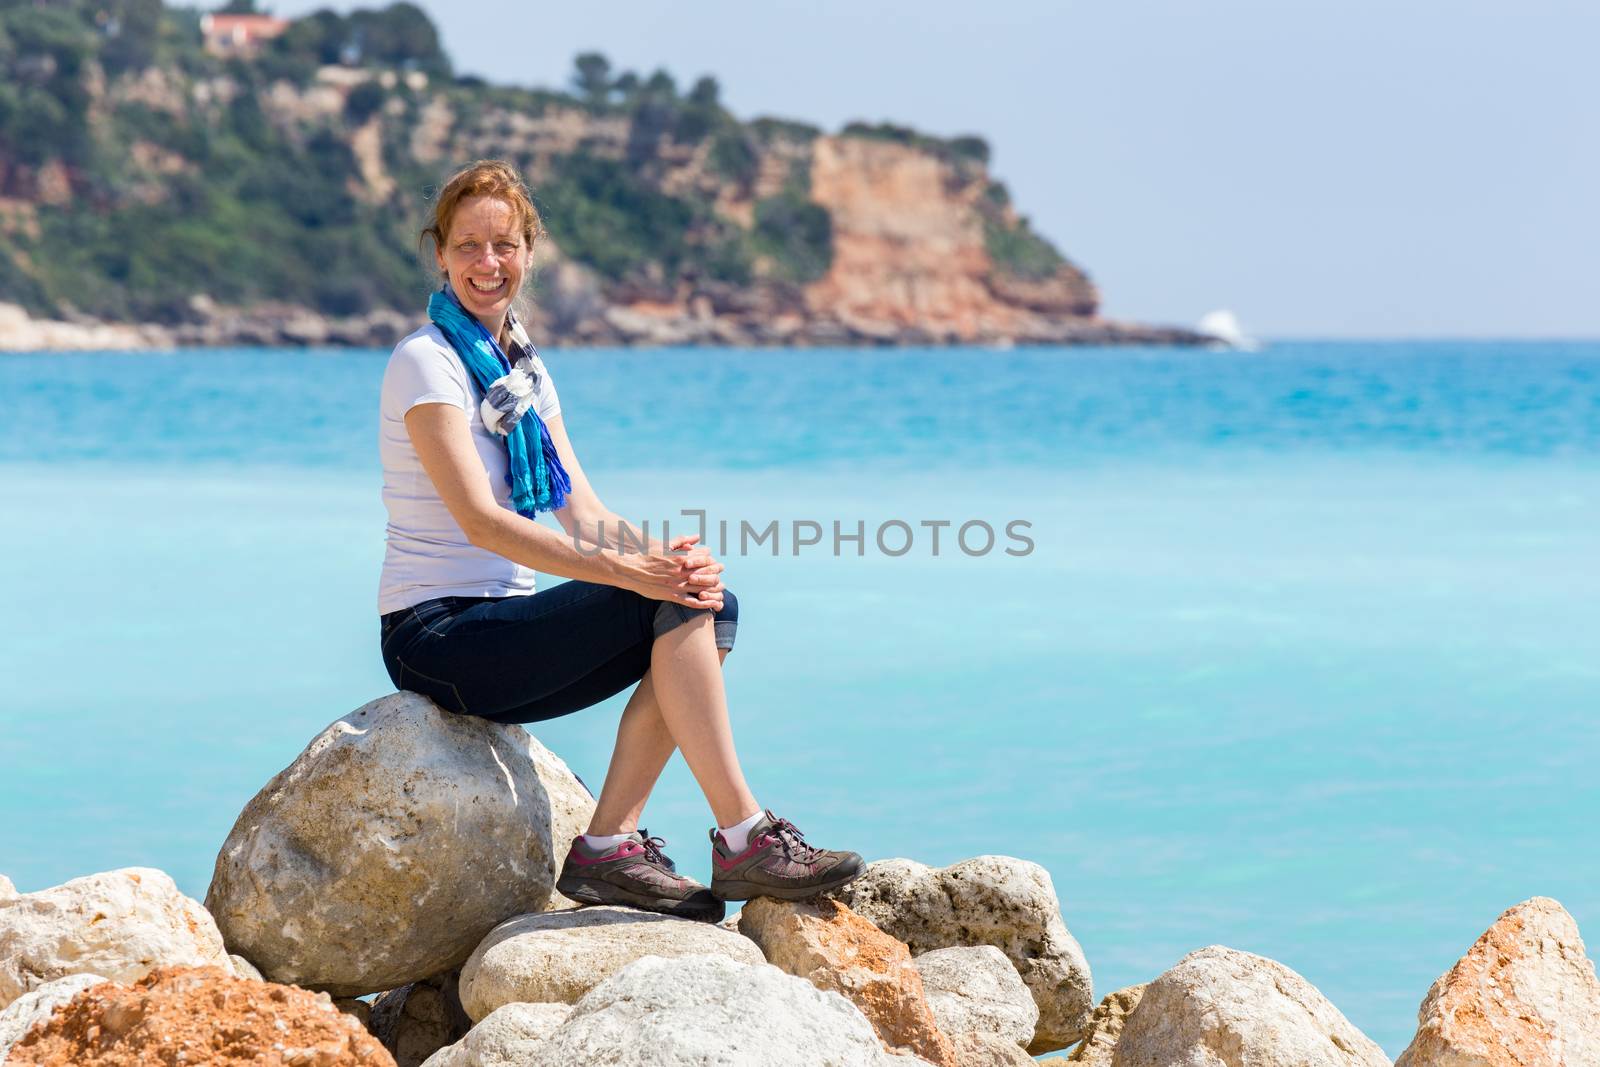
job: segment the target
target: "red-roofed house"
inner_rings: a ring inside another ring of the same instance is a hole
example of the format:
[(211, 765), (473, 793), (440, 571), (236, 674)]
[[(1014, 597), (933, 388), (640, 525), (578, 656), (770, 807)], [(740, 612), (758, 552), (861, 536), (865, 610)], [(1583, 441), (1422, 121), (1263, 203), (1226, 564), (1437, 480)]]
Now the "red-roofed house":
[(288, 19), (259, 14), (223, 14), (207, 13), (202, 16), (200, 24), (206, 49), (214, 55), (225, 56), (248, 56), (258, 51), (262, 43), (284, 32), (291, 23)]

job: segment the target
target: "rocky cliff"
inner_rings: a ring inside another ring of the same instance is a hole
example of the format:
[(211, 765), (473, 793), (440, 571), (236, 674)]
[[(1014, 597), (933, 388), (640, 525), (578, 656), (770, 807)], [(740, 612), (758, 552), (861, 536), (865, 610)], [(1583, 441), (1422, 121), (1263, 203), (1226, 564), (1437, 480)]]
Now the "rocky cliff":
[(1031, 229), (987, 168), (988, 148), (978, 137), (938, 139), (896, 126), (852, 124), (833, 134), (794, 121), (733, 118), (709, 76), (682, 92), (668, 73), (612, 72), (600, 56), (580, 57), (572, 92), (516, 89), (453, 76), (426, 17), (410, 6), (301, 19), (249, 56), (209, 54), (192, 14), (134, 2), (108, 23), (98, 3), (0, 11), (0, 59), (8, 78), (0, 97), (0, 304), (12, 305), (0, 347), (99, 345), (112, 336), (137, 344), (383, 344), (416, 315), (434, 278), (415, 238), (428, 212), (426, 194), (451, 168), (477, 157), (508, 158), (525, 172), (547, 224), (529, 311), (538, 339), (571, 343), (752, 344), (1195, 342), (1192, 332), (1105, 321), (1089, 277)]

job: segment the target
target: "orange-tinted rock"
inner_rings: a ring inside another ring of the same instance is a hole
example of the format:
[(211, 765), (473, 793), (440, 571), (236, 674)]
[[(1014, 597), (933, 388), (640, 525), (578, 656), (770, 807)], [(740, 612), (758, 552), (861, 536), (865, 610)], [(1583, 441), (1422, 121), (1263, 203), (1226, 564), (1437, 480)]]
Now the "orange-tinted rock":
[(768, 962), (793, 975), (807, 979), (819, 989), (841, 993), (862, 1011), (887, 1047), (904, 1049), (934, 1064), (955, 1067), (959, 1061), (947, 1037), (939, 1031), (927, 1003), (921, 979), (906, 945), (835, 901), (787, 902), (761, 897), (749, 901), (740, 912), (739, 932), (757, 942)]
[(336, 1009), (327, 996), (292, 987), (231, 977), (217, 968), (157, 968), (131, 987), (103, 984), (84, 991), (54, 1013), (46, 1024), (32, 1031), (12, 1049), (6, 1067), (140, 1067), (185, 1064), (230, 1067), (394, 1067), (394, 1060), (356, 1020)]
[(1600, 1063), (1600, 985), (1573, 918), (1553, 899), (1537, 896), (1506, 911), (1430, 989), (1419, 1011), (1419, 1027), (1412, 1043), (1396, 1062), (1396, 1067), (1590, 1067)]

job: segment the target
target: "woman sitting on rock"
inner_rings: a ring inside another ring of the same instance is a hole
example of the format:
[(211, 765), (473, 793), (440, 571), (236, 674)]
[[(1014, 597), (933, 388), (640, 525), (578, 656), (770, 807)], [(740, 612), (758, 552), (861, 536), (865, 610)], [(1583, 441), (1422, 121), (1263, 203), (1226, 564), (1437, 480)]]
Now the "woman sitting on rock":
[[(721, 664), (734, 642), (739, 604), (719, 579), (723, 568), (693, 535), (650, 541), (604, 505), (584, 475), (567, 433), (554, 384), (513, 311), (542, 225), (521, 181), (508, 164), (484, 160), (453, 175), (438, 193), (429, 238), (445, 283), (429, 300), (429, 323), (398, 343), (381, 383), (380, 447), (389, 520), (379, 599), (383, 660), (396, 687), (421, 693), (451, 712), (508, 724), (541, 721), (589, 707), (637, 682), (623, 712), (609, 769), (587, 833), (572, 841), (556, 888), (579, 902), (625, 904), (715, 921), (724, 914), (723, 901), (760, 895), (800, 900), (845, 884), (863, 869), (859, 854), (809, 847), (793, 824), (761, 809), (743, 778), (730, 729)], [(675, 748), (681, 750), (719, 825), (711, 831), (713, 876), (709, 890), (677, 873), (656, 839), (636, 829), (645, 801)], [(573, 579), (536, 593), (535, 570)], [(532, 521), (537, 511), (553, 512), (567, 536)]]

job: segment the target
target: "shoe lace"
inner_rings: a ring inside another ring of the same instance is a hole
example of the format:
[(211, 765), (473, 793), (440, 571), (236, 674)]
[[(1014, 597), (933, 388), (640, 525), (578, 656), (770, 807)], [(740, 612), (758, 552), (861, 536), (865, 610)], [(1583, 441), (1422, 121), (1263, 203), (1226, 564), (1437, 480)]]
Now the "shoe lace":
[(650, 836), (647, 831), (640, 830), (646, 859), (669, 870), (675, 870), (675, 864), (665, 855), (663, 850), (666, 842), (663, 838), (656, 836)]
[(801, 830), (791, 822), (777, 817), (765, 831), (775, 837), (781, 845), (786, 858), (803, 863), (808, 863), (813, 861), (825, 851), (805, 843)]

